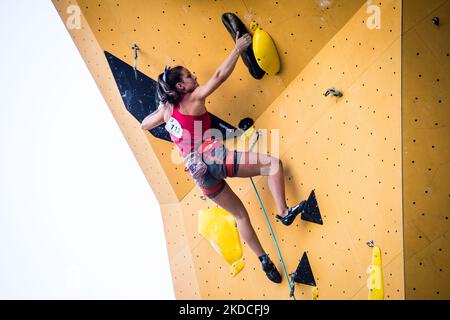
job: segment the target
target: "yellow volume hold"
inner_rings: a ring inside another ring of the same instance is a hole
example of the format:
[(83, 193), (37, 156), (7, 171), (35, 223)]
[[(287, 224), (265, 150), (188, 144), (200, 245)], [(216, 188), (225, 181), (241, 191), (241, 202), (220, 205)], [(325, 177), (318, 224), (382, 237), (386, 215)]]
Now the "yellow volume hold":
[(216, 251), (223, 256), (230, 265), (232, 275), (235, 276), (244, 268), (245, 264), (242, 258), (242, 248), (236, 222), (232, 215), (219, 207), (213, 207), (215, 208), (201, 210), (199, 213), (198, 222), (198, 232), (207, 239)]
[(369, 289), (369, 295), (368, 300), (384, 300), (384, 287), (382, 275), (381, 252), (380, 247), (373, 246), (372, 253), (372, 263), (369, 267), (367, 271), (369, 275), (368, 282), (367, 284)]
[(317, 300), (319, 296), (319, 291), (317, 287), (314, 287), (312, 291), (313, 300)]
[(273, 75), (277, 74), (280, 70), (280, 61), (278, 53), (275, 45), (272, 39), (268, 33), (260, 28), (254, 20), (251, 24), (250, 29), (253, 33), (253, 37), (252, 44), (253, 49), (256, 60), (261, 69), (265, 71), (268, 75)]

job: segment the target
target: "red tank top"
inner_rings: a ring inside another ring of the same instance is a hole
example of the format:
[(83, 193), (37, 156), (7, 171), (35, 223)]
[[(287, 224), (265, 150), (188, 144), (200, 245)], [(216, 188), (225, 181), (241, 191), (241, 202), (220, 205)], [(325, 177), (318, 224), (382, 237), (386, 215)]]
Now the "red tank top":
[[(211, 120), (209, 112), (207, 110), (204, 114), (197, 116), (181, 114), (179, 111), (180, 107), (179, 105), (173, 108), (173, 113), (167, 125), (171, 127), (175, 127), (175, 131), (168, 129), (171, 139), (177, 146), (182, 153), (183, 157), (193, 151), (195, 147), (201, 145), (203, 141), (208, 139), (210, 137), (203, 137), (205, 131), (211, 128)], [(177, 130), (178, 124), (181, 127)]]

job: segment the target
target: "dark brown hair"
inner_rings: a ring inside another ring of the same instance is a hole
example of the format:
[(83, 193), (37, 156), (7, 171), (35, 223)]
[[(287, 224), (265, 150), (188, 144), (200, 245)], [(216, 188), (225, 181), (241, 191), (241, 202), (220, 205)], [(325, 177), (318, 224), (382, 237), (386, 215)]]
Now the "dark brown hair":
[(164, 103), (168, 103), (174, 106), (180, 102), (183, 96), (183, 94), (177, 91), (176, 86), (177, 83), (182, 81), (182, 73), (185, 68), (182, 66), (177, 66), (173, 68), (166, 66), (164, 72), (158, 76), (158, 80), (157, 93), (159, 100)]

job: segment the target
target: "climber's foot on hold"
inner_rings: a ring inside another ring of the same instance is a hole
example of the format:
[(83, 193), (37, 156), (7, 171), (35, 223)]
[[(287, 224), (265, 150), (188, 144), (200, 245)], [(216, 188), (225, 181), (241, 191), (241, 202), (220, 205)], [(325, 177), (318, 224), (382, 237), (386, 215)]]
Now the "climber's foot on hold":
[(267, 254), (265, 254), (259, 257), (260, 262), (261, 260), (263, 270), (266, 274), (267, 278), (273, 282), (277, 283), (281, 283), (282, 279), (281, 275)]
[(302, 201), (297, 205), (291, 208), (287, 209), (284, 216), (278, 215), (276, 215), (276, 218), (280, 220), (284, 225), (289, 226), (291, 225), (297, 216), (298, 215), (302, 213), (305, 207), (306, 201)]

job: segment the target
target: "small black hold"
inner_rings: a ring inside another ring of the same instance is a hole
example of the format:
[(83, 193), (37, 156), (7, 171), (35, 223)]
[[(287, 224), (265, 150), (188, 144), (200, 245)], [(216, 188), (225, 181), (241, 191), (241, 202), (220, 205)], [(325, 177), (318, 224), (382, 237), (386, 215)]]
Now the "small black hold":
[(435, 17), (432, 19), (432, 23), (436, 25), (437, 26), (441, 25), (440, 24), (440, 19), (439, 17)]
[(239, 123), (238, 127), (242, 130), (245, 131), (247, 130), (254, 125), (254, 120), (250, 118), (247, 117), (247, 118), (242, 119)]

